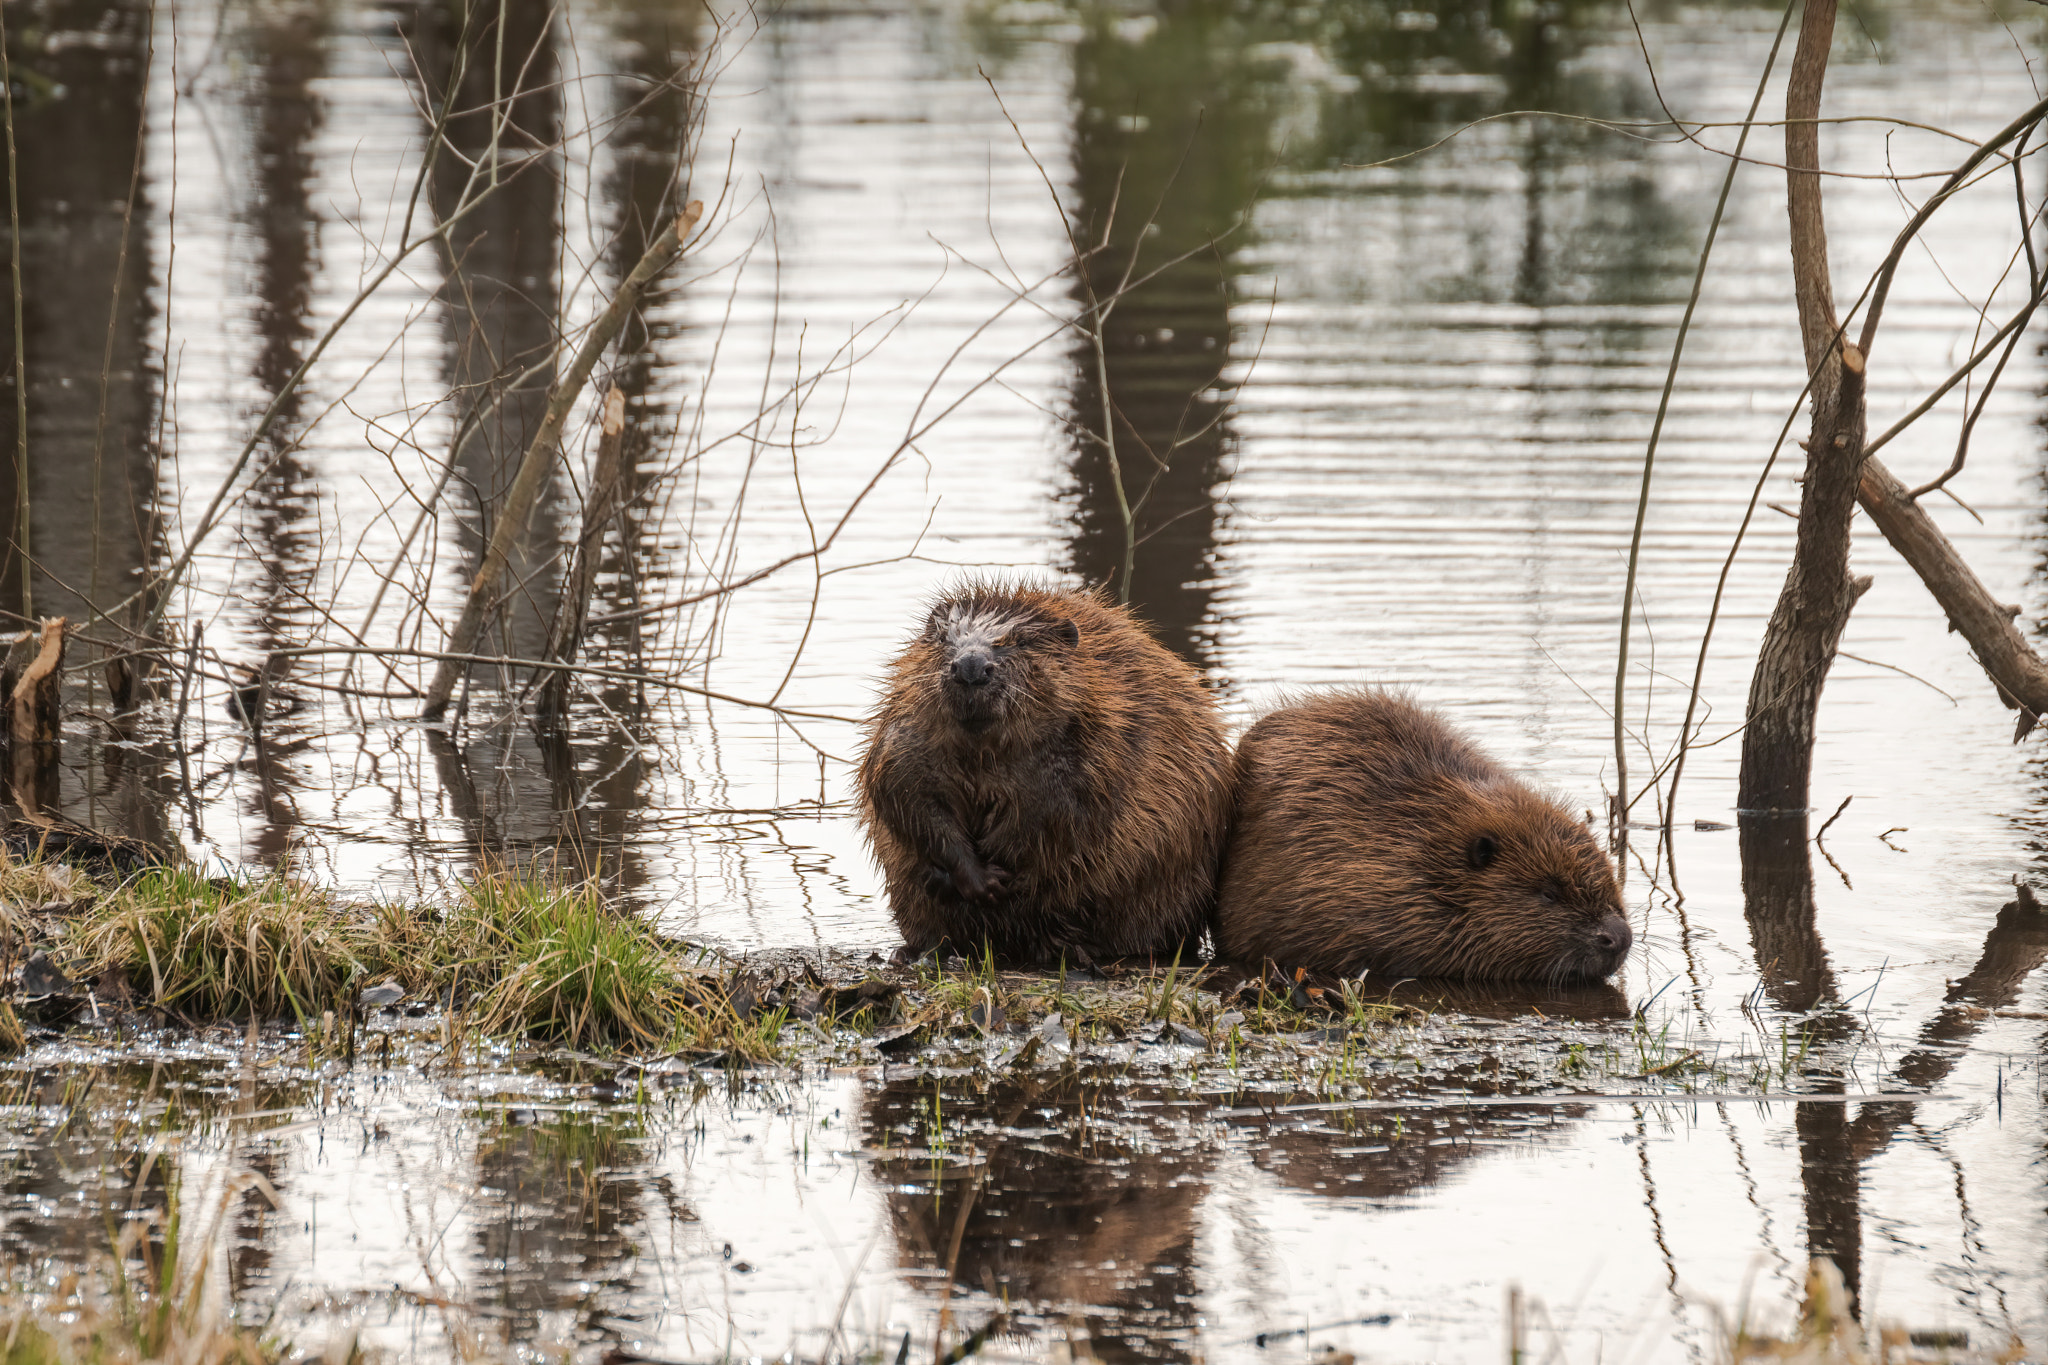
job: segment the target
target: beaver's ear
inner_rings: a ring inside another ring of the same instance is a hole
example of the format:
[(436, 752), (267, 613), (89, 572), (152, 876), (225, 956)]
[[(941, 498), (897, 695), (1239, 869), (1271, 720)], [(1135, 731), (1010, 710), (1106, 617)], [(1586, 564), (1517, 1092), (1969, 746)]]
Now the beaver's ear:
[(1061, 618), (1051, 623), (1048, 631), (1049, 639), (1068, 648), (1077, 647), (1079, 639), (1079, 630), (1077, 624), (1071, 619)]
[(1499, 852), (1499, 843), (1493, 835), (1483, 834), (1474, 838), (1467, 847), (1467, 865), (1474, 870), (1482, 870), (1489, 866)]
[(921, 637), (932, 640), (937, 640), (943, 638), (948, 610), (945, 604), (941, 603), (933, 608), (924, 624)]

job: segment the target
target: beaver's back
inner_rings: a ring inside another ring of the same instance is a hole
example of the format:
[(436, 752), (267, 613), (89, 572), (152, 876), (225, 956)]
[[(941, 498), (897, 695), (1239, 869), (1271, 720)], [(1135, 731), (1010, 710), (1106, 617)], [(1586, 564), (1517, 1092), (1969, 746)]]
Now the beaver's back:
[(1607, 975), (1626, 951), (1629, 936), (1611, 866), (1585, 827), (1562, 808), (1521, 783), (1430, 712), (1387, 692), (1361, 690), (1326, 693), (1276, 711), (1251, 728), (1240, 743), (1234, 766), (1235, 808), (1218, 891), (1218, 951), (1252, 965), (1267, 961), (1349, 977), (1367, 970), (1420, 976), (1582, 979)]

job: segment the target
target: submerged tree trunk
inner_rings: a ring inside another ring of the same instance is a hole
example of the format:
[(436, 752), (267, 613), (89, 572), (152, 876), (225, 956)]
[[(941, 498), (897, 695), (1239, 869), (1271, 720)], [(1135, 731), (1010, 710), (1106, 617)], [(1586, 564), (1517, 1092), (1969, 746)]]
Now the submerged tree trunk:
[(1749, 694), (1737, 803), (1745, 813), (1806, 810), (1819, 696), (1854, 602), (1869, 580), (1852, 581), (1848, 572), (1850, 519), (1856, 505), (1865, 436), (1863, 355), (1842, 337), (1833, 308), (1818, 168), (1818, 113), (1835, 14), (1834, 0), (1807, 0), (1788, 87), (1786, 149), (1791, 248), (1796, 296), (1812, 394), (1812, 423), (1794, 559), (1765, 634)]

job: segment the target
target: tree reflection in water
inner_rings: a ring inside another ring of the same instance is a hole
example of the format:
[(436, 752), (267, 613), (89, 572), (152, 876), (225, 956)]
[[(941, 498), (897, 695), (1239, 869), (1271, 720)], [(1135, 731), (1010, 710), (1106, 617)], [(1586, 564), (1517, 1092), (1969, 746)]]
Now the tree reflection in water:
[[(154, 419), (161, 375), (151, 358), (151, 217), (146, 199), (128, 216), (132, 179), (145, 166), (139, 157), (145, 96), (149, 84), (152, 5), (129, 0), (109, 4), (54, 0), (36, 7), (29, 23), (10, 22), (7, 40), (15, 87), (14, 111), (23, 278), (27, 287), (21, 321), (28, 392), (27, 483), (18, 481), (14, 328), (0, 324), (0, 623), (9, 635), (18, 627), (26, 572), (36, 615), (67, 616), (75, 628), (98, 607), (131, 593), (161, 545), (154, 513)], [(124, 746), (99, 769), (58, 770), (53, 752), (24, 799), (159, 841), (166, 826), (166, 788), (158, 745)], [(98, 650), (74, 638), (66, 652), (70, 677), (87, 683), (68, 704), (96, 704), (104, 697), (92, 665)], [(18, 497), (28, 500), (33, 571), (16, 543)]]
[[(1852, 1087), (1882, 1091), (1933, 1090), (1955, 1070), (1995, 1009), (2012, 1006), (2025, 979), (2048, 961), (2048, 917), (2025, 884), (2000, 911), (1970, 972), (1949, 986), (1943, 1005), (1918, 1031), (1914, 1047), (1872, 1083), (1857, 1083), (1839, 1057), (1852, 1050), (1836, 1046), (1854, 1037), (1860, 1026), (1839, 995), (1817, 924), (1805, 815), (1741, 816), (1744, 901), (1764, 989), (1795, 1025), (1807, 1030), (1813, 1058), (1802, 1079), (1811, 1089), (1844, 1093)], [(1915, 1122), (1917, 1107), (1912, 1101), (1887, 1100), (1861, 1103), (1797, 1102), (1795, 1112), (1810, 1254), (1835, 1261), (1852, 1302), (1861, 1305), (1863, 1249), (1862, 1185), (1865, 1165)]]
[[(1087, 254), (1077, 307), (1110, 300), (1099, 338), (1084, 334), (1072, 349), (1069, 568), (1085, 581), (1121, 593), (1172, 649), (1203, 668), (1214, 666), (1213, 598), (1222, 491), (1231, 447), (1223, 374), (1231, 358), (1232, 255), (1246, 240), (1240, 225), (1272, 160), (1268, 139), (1274, 89), (1244, 53), (1245, 26), (1232, 5), (1202, 0), (1168, 9), (1135, 42), (1110, 11), (1094, 11), (1073, 51), (1075, 78), (1073, 153), (1076, 180), (1071, 229)], [(1115, 479), (1119, 469), (1136, 542), (1130, 583), (1124, 585), (1125, 531)]]
[[(1422, 147), (1469, 121), (1507, 110), (1543, 109), (1594, 117), (1629, 118), (1652, 109), (1638, 81), (1571, 62), (1606, 30), (1606, 9), (1580, 0), (1550, 5), (1348, 3), (1290, 15), (1209, 0), (1189, 0), (1136, 18), (1085, 7), (1074, 60), (1073, 194), (1069, 227), (1086, 260), (1076, 308), (1107, 300), (1099, 336), (1083, 333), (1070, 350), (1067, 566), (1085, 581), (1123, 592), (1170, 646), (1203, 668), (1215, 668), (1216, 594), (1226, 547), (1224, 501), (1235, 455), (1231, 408), (1232, 370), (1258, 363), (1260, 310), (1250, 306), (1232, 323), (1249, 266), (1238, 258), (1256, 241), (1250, 218), (1260, 197), (1318, 192), (1317, 175)], [(1522, 173), (1518, 255), (1504, 294), (1523, 305), (1660, 300), (1677, 288), (1688, 231), (1611, 133), (1534, 117), (1512, 124)], [(1499, 243), (1487, 239), (1473, 279), (1400, 282), (1396, 287), (1491, 299)], [(1586, 185), (1556, 183), (1556, 168), (1594, 161), (1620, 164)], [(1549, 222), (1556, 200), (1584, 195), (1570, 233)], [(1328, 54), (1323, 84), (1305, 83), (1296, 60), (1304, 54)], [(1131, 508), (1132, 570), (1124, 585), (1125, 529), (1116, 481)], [(1629, 351), (1643, 344), (1641, 329), (1623, 328), (1612, 340)]]
[(541, 1333), (543, 1313), (573, 1313), (578, 1338), (617, 1340), (617, 1330), (595, 1321), (609, 1314), (607, 1296), (630, 1299), (640, 1288), (640, 1248), (646, 1237), (647, 1201), (655, 1196), (643, 1175), (645, 1130), (633, 1115), (598, 1112), (538, 1113), (502, 1111), (487, 1117), (477, 1143), (474, 1177), (478, 1187), (474, 1226), (474, 1305), (496, 1313), (507, 1341), (531, 1342)]
[[(559, 213), (563, 96), (555, 9), (543, 0), (509, 0), (483, 9), (418, 4), (404, 13), (404, 29), (415, 50), (425, 135), (432, 135), (432, 119), (445, 107), (448, 148), (435, 159), (428, 187), (434, 215), (443, 220), (487, 185), (492, 187), (447, 238), (444, 251), (443, 323), (449, 388), (456, 398), (458, 433), (452, 457), (465, 493), (477, 500), (465, 512), (457, 539), (462, 578), (474, 571), (493, 514), (540, 419), (553, 375), (549, 361), (558, 338), (561, 252)], [(478, 648), (533, 657), (544, 634), (544, 604), (551, 601), (563, 498), (540, 498), (531, 531), (509, 568), (524, 590), (507, 596), (497, 633), (488, 634)], [(543, 369), (522, 384), (516, 378), (538, 363)]]

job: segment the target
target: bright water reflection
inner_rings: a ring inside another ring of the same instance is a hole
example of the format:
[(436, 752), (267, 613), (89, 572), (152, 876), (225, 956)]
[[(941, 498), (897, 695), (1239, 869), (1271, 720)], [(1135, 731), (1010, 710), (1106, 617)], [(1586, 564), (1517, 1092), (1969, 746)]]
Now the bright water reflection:
[[(1597, 809), (1614, 779), (1605, 697), (1641, 451), (1722, 163), (1686, 146), (1534, 118), (1487, 123), (1419, 159), (1360, 169), (1490, 113), (1533, 107), (1620, 120), (1658, 115), (1627, 15), (1604, 5), (872, 6), (712, 14), (638, 1), (506, 6), (505, 50), (533, 55), (500, 124), (462, 113), (430, 166), (417, 77), (473, 112), (503, 76), (446, 7), (411, 4), (39, 4), (20, 126), (36, 610), (113, 604), (182, 551), (261, 413), (406, 230), (429, 231), (480, 165), (503, 187), (368, 299), (284, 404), (166, 614), (217, 675), (118, 724), (81, 688), (57, 800), (72, 815), (214, 856), (415, 895), (491, 859), (573, 847), (676, 932), (736, 947), (887, 948), (894, 938), (844, 798), (850, 727), (600, 679), (575, 697), (566, 734), (504, 714), (511, 678), (479, 668), (455, 737), (407, 719), (424, 665), (304, 657), (280, 681), (305, 701), (255, 747), (223, 708), (228, 669), (290, 646), (436, 645), (538, 411), (558, 330), (587, 321), (680, 194), (713, 201), (716, 230), (645, 308), (615, 366), (637, 501), (603, 551), (592, 644), (602, 660), (729, 696), (851, 717), (922, 596), (965, 565), (1122, 573), (1108, 446), (1145, 479), (1132, 595), (1243, 719), (1287, 687), (1372, 680), (1408, 687), (1575, 804)], [(1502, 1286), (1519, 1280), (1569, 1319), (1568, 1355), (1703, 1350), (1706, 1328), (1678, 1291), (1733, 1297), (1762, 1254), (1766, 1299), (1788, 1296), (1808, 1247), (1832, 1251), (1888, 1317), (2048, 1341), (2038, 927), (2002, 907), (2042, 862), (2043, 770), (1911, 574), (1872, 536), (1857, 551), (1878, 585), (1858, 606), (1822, 712), (1815, 803), (1834, 811), (1816, 912), (1745, 913), (1735, 833), (1688, 827), (1732, 818), (1733, 743), (1696, 751), (1679, 804), (1683, 900), (1631, 870), (1640, 950), (1620, 986), (1679, 1030), (1753, 1056), (1812, 1039), (1815, 1089), (1938, 1088), (1940, 1103), (1556, 1109), (1443, 1119), (1459, 1160), (1372, 1163), (1374, 1141), (1284, 1128), (1257, 1149), (1229, 1124), (1153, 1163), (1143, 1093), (1108, 1089), (1112, 1136), (991, 1142), (996, 1200), (962, 1225), (956, 1293), (1039, 1297), (1138, 1355), (1237, 1354), (1266, 1326), (1398, 1315), (1343, 1341), (1388, 1355), (1472, 1357), (1498, 1349)], [(248, 1242), (349, 1292), (418, 1274), (412, 1232), (476, 1218), (461, 1287), (528, 1336), (662, 1301), (658, 1340), (694, 1354), (818, 1349), (849, 1277), (868, 1327), (927, 1322), (942, 1293), (946, 1179), (876, 1154), (911, 1095), (867, 1072), (692, 1108), (693, 1143), (632, 1128), (618, 1186), (578, 1190), (551, 1162), (586, 1135), (482, 1120), (363, 1128), (361, 1159), (295, 1136), (303, 1174)], [(1631, 684), (1635, 779), (1669, 751), (1720, 559), (1799, 380), (1778, 179), (1757, 167), (1740, 180), (1661, 447)], [(1831, 114), (1895, 113), (1980, 136), (2035, 99), (2040, 13), (1863, 7), (1836, 52)], [(1872, 421), (1886, 424), (1966, 351), (1971, 311), (2020, 244), (2009, 199), (1959, 205), (1901, 275), (1872, 371)], [(1937, 516), (1996, 593), (2041, 608), (2040, 357), (2023, 347), (1977, 430), (1969, 469)], [(1645, 15), (1663, 101), (1691, 118), (1730, 119), (1745, 106), (1777, 15), (1735, 6)], [(1711, 739), (1733, 731), (1791, 523), (1765, 511), (1734, 574), (1704, 681)], [(578, 469), (543, 506), (492, 650), (542, 647), (589, 458), (588, 401), (572, 428)], [(1853, 293), (1905, 214), (1886, 183), (1847, 179), (1830, 190), (1837, 289)], [(1825, 157), (1863, 172), (1948, 165), (1954, 143), (1865, 122), (1829, 128)], [(1887, 454), (1910, 481), (1947, 462), (1959, 407)], [(1085, 295), (1130, 280), (1096, 347), (1057, 327)], [(725, 599), (684, 600), (804, 552), (860, 497), (833, 546)], [(310, 1117), (343, 1088), (386, 1084), (353, 1076), (263, 1101)], [(51, 1127), (16, 1133), (32, 1170), (73, 1169)], [(8, 1235), (66, 1197), (31, 1181), (15, 1190)], [(1052, 1222), (1010, 1246), (996, 1216), (1020, 1203)], [(1037, 1097), (1061, 1135), (1099, 1099)], [(467, 1109), (428, 1087), (392, 1101), (404, 1115)], [(374, 1250), (332, 1261), (337, 1218)], [(1797, 498), (1785, 463), (1764, 498)]]

